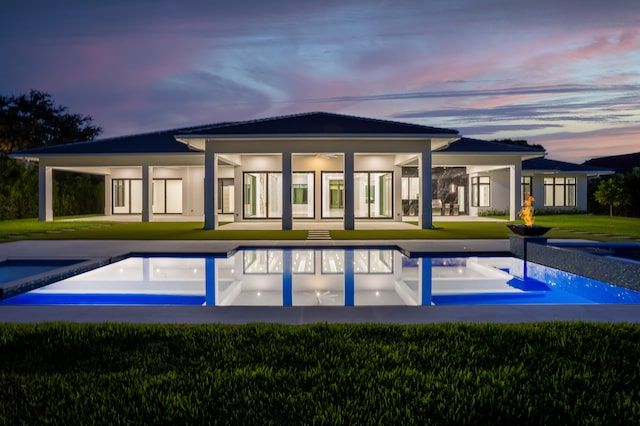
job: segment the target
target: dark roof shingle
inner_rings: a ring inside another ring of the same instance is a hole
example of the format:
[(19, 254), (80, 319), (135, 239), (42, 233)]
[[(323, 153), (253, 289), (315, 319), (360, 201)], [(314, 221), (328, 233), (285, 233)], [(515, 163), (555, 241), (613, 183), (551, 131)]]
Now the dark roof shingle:
[(203, 128), (181, 133), (185, 135), (209, 134), (214, 135), (243, 135), (296, 134), (445, 134), (454, 136), (458, 134), (456, 130), (432, 127), (414, 124), (345, 115), (322, 112), (305, 113), (240, 122), (209, 128)]
[(522, 161), (522, 169), (527, 170), (561, 172), (568, 172), (594, 174), (609, 174), (613, 172), (609, 169), (578, 164), (543, 158), (536, 158)]
[(544, 154), (544, 151), (529, 147), (525, 147), (509, 144), (493, 141), (489, 141), (463, 137), (434, 152), (450, 152), (493, 153), (502, 152), (523, 154), (528, 153), (535, 153)]

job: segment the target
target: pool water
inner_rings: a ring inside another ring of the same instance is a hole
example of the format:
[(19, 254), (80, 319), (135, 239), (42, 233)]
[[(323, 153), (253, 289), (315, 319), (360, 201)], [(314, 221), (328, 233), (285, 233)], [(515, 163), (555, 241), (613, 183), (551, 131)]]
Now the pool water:
[(166, 305), (247, 306), (308, 306), (443, 305), (493, 304), (561, 304), (640, 303), (640, 293), (583, 277), (510, 257), (407, 257), (397, 250), (382, 248), (327, 249), (295, 248), (289, 249), (275, 248), (271, 249), (243, 249), (228, 257), (155, 257), (151, 256), (131, 257), (5, 300), (1, 304), (27, 304)]
[(28, 277), (36, 275), (74, 264), (80, 262), (76, 260), (12, 260), (14, 259), (0, 262), (0, 283), (6, 283)]

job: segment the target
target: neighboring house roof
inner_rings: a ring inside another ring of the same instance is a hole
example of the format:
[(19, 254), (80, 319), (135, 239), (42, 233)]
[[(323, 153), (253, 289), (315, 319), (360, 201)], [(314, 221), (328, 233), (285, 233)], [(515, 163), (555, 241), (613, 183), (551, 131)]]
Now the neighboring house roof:
[(457, 153), (465, 152), (472, 153), (495, 153), (502, 152), (518, 154), (537, 154), (544, 155), (545, 152), (536, 148), (520, 146), (493, 141), (489, 141), (463, 137), (440, 149), (434, 151), (434, 152)]
[(567, 173), (573, 173), (591, 175), (600, 175), (613, 174), (612, 170), (606, 168), (596, 167), (542, 158), (535, 158), (522, 161), (522, 170), (532, 172), (544, 172)]
[(205, 127), (184, 132), (180, 135), (245, 135), (324, 134), (427, 134), (450, 135), (454, 137), (458, 134), (456, 130), (432, 127), (414, 124), (322, 112), (305, 113), (240, 122), (208, 128)]
[(620, 155), (595, 158), (586, 161), (584, 164), (591, 166), (608, 168), (618, 173), (631, 173), (634, 167), (640, 167), (640, 152), (634, 153)]

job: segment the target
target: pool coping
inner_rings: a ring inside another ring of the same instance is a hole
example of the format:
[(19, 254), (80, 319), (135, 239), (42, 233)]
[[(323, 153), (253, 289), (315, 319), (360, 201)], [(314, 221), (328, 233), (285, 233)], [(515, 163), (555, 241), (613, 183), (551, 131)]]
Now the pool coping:
[[(258, 322), (292, 324), (327, 323), (381, 323), (414, 324), (443, 322), (512, 323), (550, 321), (640, 322), (640, 305), (474, 305), (452, 306), (372, 306), (350, 307), (238, 307), (146, 306), (12, 306), (0, 306), (0, 322), (29, 323), (58, 321), (84, 323), (118, 322), (124, 323), (191, 324), (216, 323), (241, 324)], [(142, 241), (68, 240), (64, 242), (26, 240), (0, 245), (0, 260), (20, 258), (35, 259), (48, 253), (47, 259), (84, 258), (94, 261), (116, 258), (131, 253), (211, 253), (226, 254), (240, 247), (308, 247), (312, 246), (333, 247), (363, 247), (376, 245), (395, 246), (414, 254), (453, 253), (468, 255), (491, 255), (495, 253), (509, 254), (509, 240), (378, 240), (356, 241), (283, 241), (162, 241), (158, 240)]]

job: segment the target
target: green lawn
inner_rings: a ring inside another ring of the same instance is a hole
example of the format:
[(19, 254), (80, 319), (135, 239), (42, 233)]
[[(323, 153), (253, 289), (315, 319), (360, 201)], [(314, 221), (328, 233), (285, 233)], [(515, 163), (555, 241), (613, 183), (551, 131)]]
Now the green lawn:
[(261, 324), (180, 326), (176, 325), (74, 324), (0, 325), (0, 424), (275, 424), (569, 424), (640, 424), (640, 326), (627, 324), (555, 323), (510, 325), (498, 324), (376, 325), (325, 325), (293, 326)]
[[(7, 241), (19, 239), (101, 239), (180, 240), (297, 240), (306, 239), (308, 233), (303, 230), (286, 231), (274, 230), (202, 230), (202, 223), (185, 222), (173, 223), (150, 222), (144, 223), (94, 222), (88, 220), (80, 222), (40, 222), (35, 219), (0, 221), (0, 239)], [(338, 230), (330, 231), (332, 238), (337, 240), (404, 239), (498, 239), (507, 238), (510, 232), (503, 222), (435, 222), (435, 229), (427, 230), (416, 229), (400, 230), (364, 230), (348, 231)], [(546, 235), (551, 238), (586, 238), (602, 241), (620, 241), (608, 235), (624, 235), (640, 239), (640, 218), (631, 218), (588, 215), (550, 215), (536, 217), (536, 224), (556, 228)], [(564, 231), (566, 230), (581, 231), (607, 235), (608, 236), (591, 236)], [(9, 239), (9, 235), (20, 237)]]

